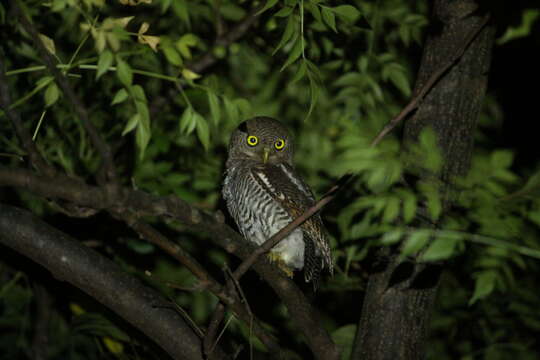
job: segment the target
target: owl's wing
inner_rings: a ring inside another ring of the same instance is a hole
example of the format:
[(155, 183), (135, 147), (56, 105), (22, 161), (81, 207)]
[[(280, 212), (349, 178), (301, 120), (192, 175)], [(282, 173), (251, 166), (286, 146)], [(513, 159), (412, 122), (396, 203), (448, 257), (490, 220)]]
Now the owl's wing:
[[(287, 211), (292, 218), (296, 218), (303, 214), (307, 209), (315, 204), (315, 198), (311, 190), (296, 173), (293, 168), (286, 164), (279, 164), (255, 168), (251, 170), (254, 177), (260, 185), (264, 187), (269, 194)], [(305, 281), (313, 281), (315, 287), (321, 270), (325, 267), (328, 267), (330, 272), (333, 273), (333, 264), (331, 258), (330, 249), (321, 217), (317, 214), (305, 221), (301, 226), (304, 236), (305, 247), (304, 264)]]

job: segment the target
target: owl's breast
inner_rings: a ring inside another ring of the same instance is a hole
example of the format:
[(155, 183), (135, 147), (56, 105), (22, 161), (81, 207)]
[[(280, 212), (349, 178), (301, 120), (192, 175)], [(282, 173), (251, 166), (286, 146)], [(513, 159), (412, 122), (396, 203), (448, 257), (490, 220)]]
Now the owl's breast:
[[(250, 241), (260, 245), (292, 221), (291, 217), (275, 197), (280, 193), (271, 188), (272, 194), (258, 182), (249, 168), (235, 167), (230, 167), (225, 178), (223, 188), (223, 195), (229, 210), (244, 237)], [(304, 267), (304, 253), (305, 247), (302, 230), (297, 228), (277, 245), (272, 249), (289, 267), (300, 269)]]

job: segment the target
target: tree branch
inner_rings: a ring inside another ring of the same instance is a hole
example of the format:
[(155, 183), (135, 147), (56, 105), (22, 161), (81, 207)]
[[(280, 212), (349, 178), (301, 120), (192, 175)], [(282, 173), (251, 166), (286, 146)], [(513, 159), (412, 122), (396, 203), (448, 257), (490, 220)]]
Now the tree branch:
[[(225, 224), (215, 218), (193, 207), (185, 201), (173, 196), (163, 198), (140, 191), (121, 187), (113, 190), (111, 188), (91, 186), (67, 177), (59, 176), (51, 178), (20, 169), (7, 169), (0, 166), (0, 186), (10, 186), (24, 188), (41, 196), (51, 198), (60, 198), (82, 206), (123, 212), (130, 209), (140, 216), (154, 216), (174, 218), (193, 230), (209, 234), (213, 242), (227, 251), (243, 259), (247, 258), (258, 248), (245, 241), (242, 236)], [(286, 305), (290, 314), (295, 320), (297, 325), (304, 335), (310, 348), (318, 359), (337, 359), (337, 348), (319, 321), (317, 313), (299, 288), (278, 269), (268, 262), (259, 260), (253, 266), (254, 270), (264, 278)]]
[[(91, 249), (84, 246), (60, 231), (51, 227), (27, 211), (10, 206), (0, 204), (0, 243), (17, 251), (50, 270), (56, 278), (71, 283), (117, 313), (157, 343), (174, 359), (182, 359), (199, 360), (203, 358), (199, 338), (178, 313), (166, 307), (156, 305), (169, 303), (156, 292), (122, 270), (118, 265)], [(217, 349), (220, 358), (224, 358), (222, 351)]]
[(254, 333), (267, 348), (270, 352), (278, 354), (283, 353), (276, 338), (267, 332), (261, 324), (261, 321), (248, 312), (246, 310), (237, 297), (230, 296), (218, 282), (190, 255), (182, 249), (180, 245), (172, 242), (151, 226), (140, 221), (135, 221), (129, 225), (146, 240), (156, 245), (177, 260), (195, 275), (199, 280), (201, 284), (201, 289), (207, 289), (212, 293), (219, 298), (221, 302), (227, 304), (237, 317), (247, 324), (253, 324)]

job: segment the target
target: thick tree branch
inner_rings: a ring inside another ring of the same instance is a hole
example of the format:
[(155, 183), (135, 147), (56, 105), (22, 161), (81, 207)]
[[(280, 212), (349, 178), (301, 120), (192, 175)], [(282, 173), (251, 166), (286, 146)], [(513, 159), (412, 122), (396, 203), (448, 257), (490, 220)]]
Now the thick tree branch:
[[(20, 169), (8, 169), (0, 167), (0, 186), (12, 186), (26, 189), (41, 196), (51, 198), (60, 198), (79, 205), (98, 209), (124, 212), (129, 209), (139, 216), (156, 216), (174, 218), (188, 226), (193, 230), (210, 234), (213, 242), (227, 251), (243, 259), (247, 258), (257, 248), (244, 240), (237, 232), (215, 218), (193, 207), (186, 202), (176, 197), (158, 197), (141, 191), (124, 188), (114, 188), (90, 186), (70, 178), (58, 176), (54, 178), (32, 174), (32, 172)], [(304, 335), (309, 346), (318, 359), (337, 359), (337, 350), (329, 335), (323, 328), (314, 309), (299, 288), (278, 269), (267, 261), (259, 260), (252, 267), (264, 278), (287, 306), (290, 316), (295, 319), (295, 323)]]
[[(56, 278), (70, 283), (87, 293), (117, 313), (157, 343), (174, 359), (202, 360), (201, 340), (177, 313), (165, 305), (168, 301), (133, 277), (127, 274), (117, 265), (93, 250), (84, 246), (60, 231), (51, 227), (27, 211), (10, 206), (0, 204), (0, 243), (17, 251), (50, 270)], [(223, 358), (223, 354), (218, 349), (217, 353)]]

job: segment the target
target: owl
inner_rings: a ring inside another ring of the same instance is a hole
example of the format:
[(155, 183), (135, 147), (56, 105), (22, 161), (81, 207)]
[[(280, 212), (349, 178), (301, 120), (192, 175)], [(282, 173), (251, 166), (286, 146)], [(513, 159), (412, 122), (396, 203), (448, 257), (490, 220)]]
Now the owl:
[[(311, 190), (293, 168), (293, 140), (286, 127), (277, 120), (267, 117), (255, 117), (241, 123), (232, 134), (229, 146), (223, 190), (223, 195), (229, 211), (243, 236), (249, 241), (260, 245), (316, 203), (315, 198)], [(304, 270), (305, 282), (311, 281), (316, 290), (321, 270), (327, 268), (333, 274), (333, 266), (330, 249), (321, 218), (317, 213), (297, 228), (273, 248), (268, 255), (273, 262), (291, 278), (294, 270)]]

